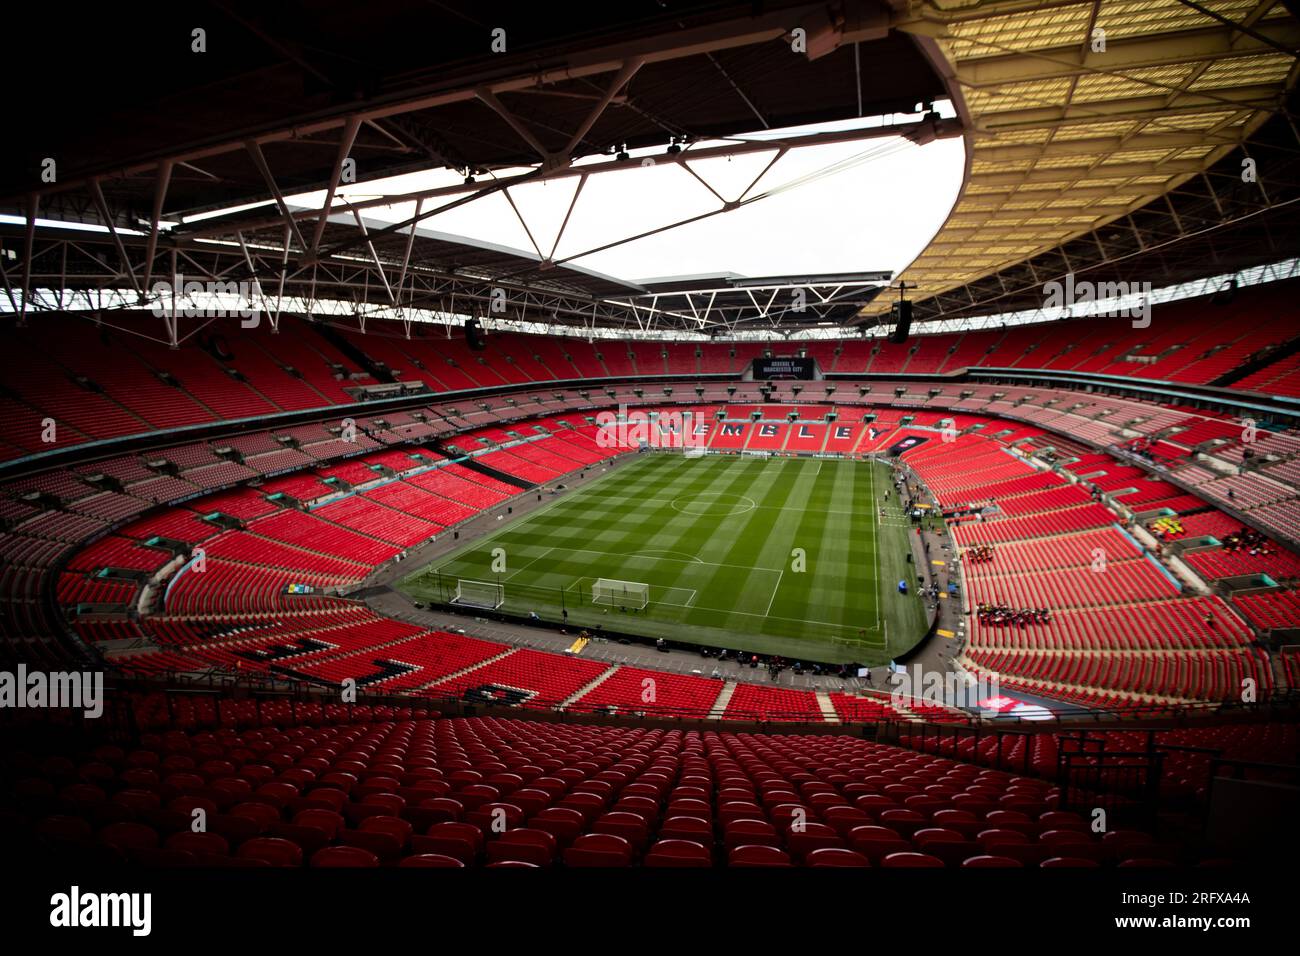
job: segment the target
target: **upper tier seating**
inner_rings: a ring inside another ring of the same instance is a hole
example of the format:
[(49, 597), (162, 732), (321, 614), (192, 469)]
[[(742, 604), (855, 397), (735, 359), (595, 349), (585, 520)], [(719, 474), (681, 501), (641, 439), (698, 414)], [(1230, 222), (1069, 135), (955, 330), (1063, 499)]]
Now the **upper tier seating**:
[[(43, 315), (40, 322), (0, 330), (0, 347), (8, 358), (4, 412), (10, 424), (0, 454), (10, 458), (49, 449), (42, 439), (43, 420), (53, 418), (61, 431), (58, 446), (222, 420), (255, 418), (354, 402), (356, 389), (388, 379), (421, 383), (433, 393), (533, 382), (674, 374), (740, 374), (765, 346), (760, 343), (671, 343), (605, 340), (594, 343), (513, 333), (488, 335), (488, 349), (475, 353), (449, 328), (416, 326), (408, 340), (378, 321), (364, 334), (355, 329), (310, 325), (285, 315), (275, 335), (265, 322), (253, 330), (239, 327), (237, 319), (218, 320), (174, 349), (152, 339), (158, 330), (152, 323), (144, 336), (128, 332), (152, 319), (129, 314), (98, 326), (80, 315)], [(1230, 306), (1217, 308), (1203, 298), (1159, 305), (1148, 329), (1134, 329), (1127, 319), (1092, 318), (995, 330), (919, 335), (903, 346), (881, 340), (817, 343), (814, 352), (824, 371), (853, 374), (943, 374), (974, 366), (1085, 372), (1163, 382), (1214, 383), (1267, 349), (1295, 339), (1295, 282), (1242, 290)], [(1243, 377), (1234, 388), (1280, 395), (1297, 394), (1294, 354)]]

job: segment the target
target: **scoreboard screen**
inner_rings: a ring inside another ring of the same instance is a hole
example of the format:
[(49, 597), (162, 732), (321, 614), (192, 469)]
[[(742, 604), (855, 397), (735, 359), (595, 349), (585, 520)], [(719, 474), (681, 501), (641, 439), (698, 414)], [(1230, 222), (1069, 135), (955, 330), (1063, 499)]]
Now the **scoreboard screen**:
[(752, 368), (753, 376), (756, 380), (775, 379), (789, 379), (810, 380), (814, 378), (814, 360), (810, 357), (774, 357), (772, 358), (754, 358)]

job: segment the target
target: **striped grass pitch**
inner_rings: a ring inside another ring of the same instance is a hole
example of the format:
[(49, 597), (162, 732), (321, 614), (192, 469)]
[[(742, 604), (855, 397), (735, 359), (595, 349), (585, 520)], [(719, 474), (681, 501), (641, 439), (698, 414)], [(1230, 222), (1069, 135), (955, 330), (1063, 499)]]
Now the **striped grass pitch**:
[[(442, 603), (455, 594), (457, 579), (500, 583), (504, 591), (503, 611), (560, 621), (565, 610), (571, 627), (590, 627), (802, 659), (879, 664), (913, 646), (925, 632), (924, 608), (915, 593), (916, 571), (906, 558), (911, 546), (895, 493), (880, 520), (881, 498), (889, 485), (887, 465), (874, 462), (780, 458), (709, 457), (694, 459), (678, 454), (645, 454), (588, 486), (572, 492), (409, 575), (399, 587), (416, 598)], [(649, 604), (641, 611), (592, 603), (592, 586), (598, 577), (649, 584)], [(910, 594), (899, 595), (896, 584), (906, 577)]]

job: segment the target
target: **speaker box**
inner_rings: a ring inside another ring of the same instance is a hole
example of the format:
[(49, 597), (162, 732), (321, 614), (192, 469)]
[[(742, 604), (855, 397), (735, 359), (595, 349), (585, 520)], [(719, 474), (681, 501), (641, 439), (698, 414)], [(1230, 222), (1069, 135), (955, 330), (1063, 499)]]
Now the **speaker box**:
[(912, 303), (908, 300), (901, 300), (894, 305), (893, 315), (896, 325), (889, 339), (892, 343), (899, 344), (906, 342), (910, 334), (910, 329), (912, 318)]
[(470, 318), (464, 325), (465, 338), (468, 345), (471, 350), (480, 351), (484, 350), (486, 346), (484, 333), (478, 318)]

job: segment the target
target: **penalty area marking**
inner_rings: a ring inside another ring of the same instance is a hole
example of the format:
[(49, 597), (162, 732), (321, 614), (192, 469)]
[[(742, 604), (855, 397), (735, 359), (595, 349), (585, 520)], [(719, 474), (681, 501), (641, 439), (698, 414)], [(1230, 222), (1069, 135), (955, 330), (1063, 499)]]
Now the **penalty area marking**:
[(675, 556), (683, 560), (694, 563), (705, 564), (706, 562), (696, 556), (690, 555), (683, 552), (661, 549), (644, 549), (637, 551), (629, 552), (629, 556), (642, 556), (649, 557), (653, 555), (666, 555)]
[(534, 563), (549, 554), (554, 549), (548, 546), (543, 552), (520, 567), (506, 577), (503, 581), (508, 581)]
[(778, 579), (774, 587), (765, 612), (764, 617), (770, 616), (771, 609), (783, 578), (784, 569), (780, 569)]
[[(694, 603), (698, 597), (698, 590), (683, 588), (672, 588), (672, 590), (691, 591), (691, 597), (684, 603), (651, 600), (650, 604), (659, 603), (707, 612), (753, 617), (795, 623), (813, 624), (844, 631), (855, 631), (854, 625), (815, 620), (808, 618), (793, 618), (747, 611), (699, 606)], [(851, 644), (864, 644), (874, 647), (888, 648), (887, 621), (883, 633), (880, 624), (857, 629), (879, 637), (879, 641), (841, 638), (831, 638), (831, 640)], [(584, 582), (596, 580), (587, 575), (576, 579), (562, 588), (565, 593), (577, 593)], [(756, 568), (751, 570), (772, 571), (782, 572), (783, 569)], [(607, 554), (606, 552), (587, 551), (586, 553)], [(651, 585), (652, 588), (664, 586)]]
[[(694, 596), (686, 603), (662, 601), (656, 602), (652, 600), (650, 604), (659, 603), (670, 604), (697, 610), (722, 614), (729, 614), (797, 623), (806, 623), (849, 631), (855, 630), (854, 625), (816, 620), (808, 618), (794, 618), (772, 615), (766, 612), (762, 613), (738, 610), (733, 608), (720, 608), (700, 606), (695, 604), (698, 594), (694, 589), (675, 588), (682, 591), (691, 590)], [(751, 571), (760, 571), (779, 574), (778, 582), (772, 593), (767, 609), (769, 613), (785, 569), (777, 569), (705, 562), (699, 562), (708, 566), (738, 568)], [(626, 554), (615, 554), (587, 549), (569, 549), (556, 546), (552, 549), (577, 553), (596, 554), (613, 557), (629, 558), (633, 556)], [(596, 579), (585, 576), (577, 579), (562, 589), (567, 593), (579, 588), (584, 581)], [(869, 633), (881, 631), (879, 620), (876, 625), (862, 628)], [(650, 584), (652, 588), (664, 586)]]
[[(651, 595), (658, 591), (666, 595), (681, 592), (685, 597), (684, 601), (669, 600), (665, 597), (653, 597), (648, 601), (647, 608), (657, 604), (687, 608), (693, 607), (699, 592), (695, 589), (672, 586), (666, 586), (650, 584)], [(562, 589), (566, 593), (576, 593), (581, 599), (583, 583), (590, 581), (594, 582), (596, 579), (589, 576), (585, 576), (577, 579)]]

